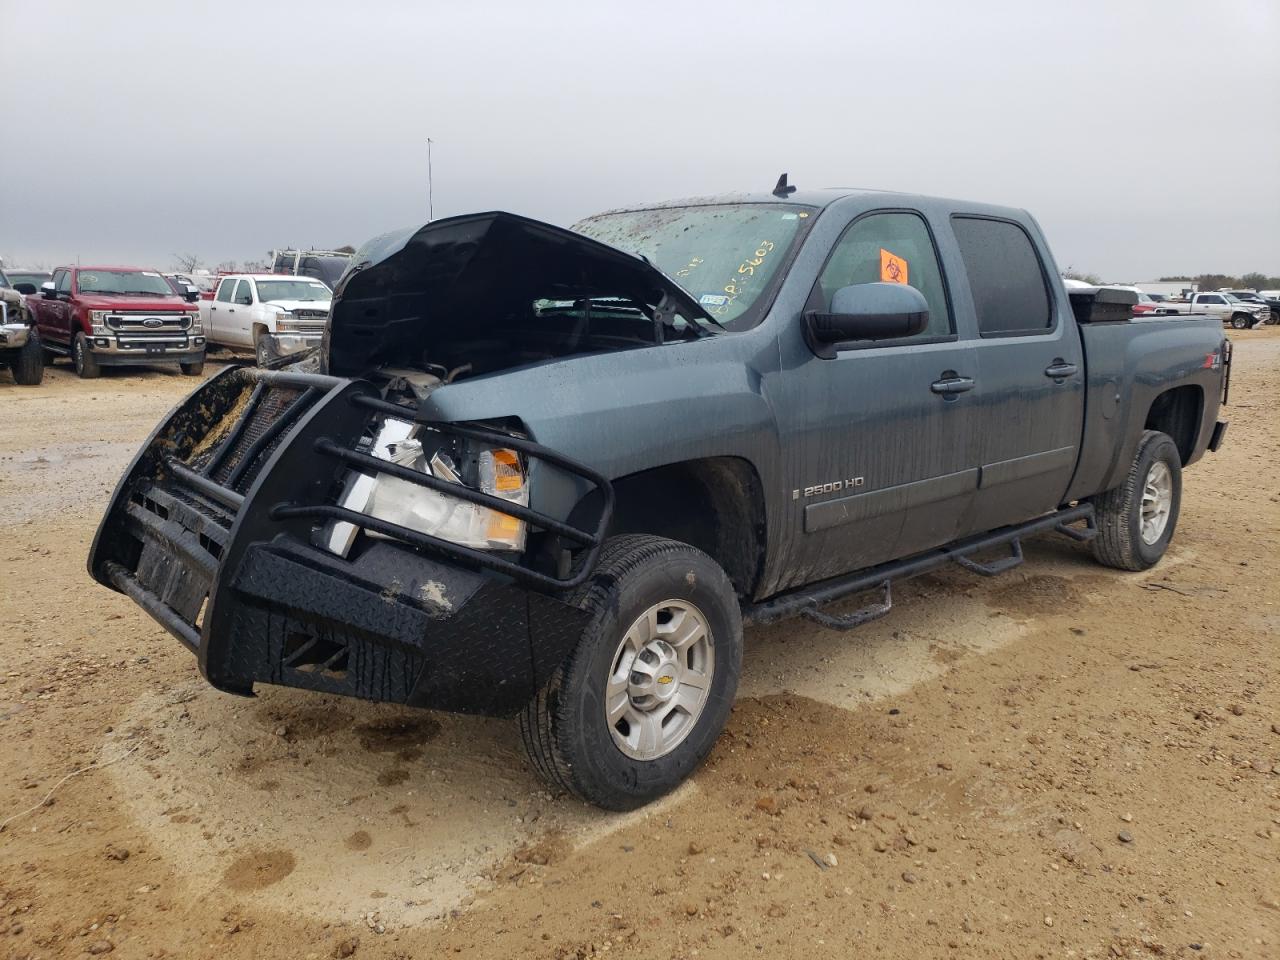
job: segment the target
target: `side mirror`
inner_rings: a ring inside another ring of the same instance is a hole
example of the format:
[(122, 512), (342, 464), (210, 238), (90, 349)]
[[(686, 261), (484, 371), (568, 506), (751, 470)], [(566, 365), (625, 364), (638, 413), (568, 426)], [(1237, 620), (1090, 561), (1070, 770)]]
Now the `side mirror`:
[(194, 302), (199, 299), (200, 293), (199, 288), (190, 284), (186, 284), (183, 298), (188, 302)]
[(828, 359), (834, 357), (837, 345), (854, 341), (891, 339), (917, 335), (927, 328), (929, 317), (928, 303), (923, 294), (915, 288), (904, 284), (877, 282), (842, 287), (834, 292), (830, 312), (807, 311), (804, 318), (808, 338), (817, 355)]
[(44, 299), (56, 299), (56, 292), (55, 287), (52, 281), (46, 281), (41, 286), (41, 294)]
[(24, 295), (35, 295), (37, 292), (37, 288), (34, 284), (27, 282), (20, 282), (13, 285), (14, 290)]

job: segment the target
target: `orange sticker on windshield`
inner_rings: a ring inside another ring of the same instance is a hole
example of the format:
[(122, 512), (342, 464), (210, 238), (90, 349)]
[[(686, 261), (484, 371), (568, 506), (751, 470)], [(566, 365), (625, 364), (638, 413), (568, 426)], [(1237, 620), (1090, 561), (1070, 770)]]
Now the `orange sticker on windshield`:
[(886, 282), (906, 284), (909, 282), (909, 273), (908, 262), (904, 259), (882, 248), (880, 248), (880, 278), (882, 282)]

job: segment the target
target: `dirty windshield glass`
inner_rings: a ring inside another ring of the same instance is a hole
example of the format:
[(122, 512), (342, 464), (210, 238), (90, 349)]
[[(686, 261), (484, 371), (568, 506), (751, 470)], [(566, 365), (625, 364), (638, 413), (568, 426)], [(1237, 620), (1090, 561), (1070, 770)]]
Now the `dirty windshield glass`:
[(275, 280), (269, 281), (259, 280), (257, 283), (259, 299), (263, 301), (291, 300), (304, 301), (329, 301), (332, 295), (328, 287), (318, 281), (310, 280)]
[(77, 279), (80, 293), (173, 296), (174, 293), (167, 280), (157, 272), (147, 271), (125, 271), (81, 269)]
[(603, 214), (581, 222), (572, 229), (592, 238), (646, 258), (690, 292), (706, 311), (726, 327), (745, 328), (758, 320), (757, 302), (762, 308), (767, 301), (761, 299), (800, 234), (814, 214), (812, 208), (766, 203), (762, 204), (727, 204), (664, 208)]

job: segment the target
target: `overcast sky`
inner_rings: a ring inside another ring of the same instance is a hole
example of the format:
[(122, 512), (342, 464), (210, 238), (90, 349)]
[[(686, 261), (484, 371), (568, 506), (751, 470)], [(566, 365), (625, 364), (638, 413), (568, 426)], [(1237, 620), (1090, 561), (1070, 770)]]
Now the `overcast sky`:
[(1187, 271), (1280, 273), (1280, 2), (1273, 0), (806, 2), (482, 2), (100, 3), (0, 0), (0, 82), (7, 114), (0, 154), (0, 254), (9, 265), (109, 260), (169, 268), (178, 252), (196, 252), (208, 263), (262, 258), (272, 246), (359, 244), (372, 235), (427, 220), (427, 136), (433, 139), (435, 216), (501, 208), (565, 225), (592, 211), (644, 201), (741, 189), (768, 190), (783, 169), (802, 187), (853, 185), (953, 196), (1028, 208), (1046, 230), (1059, 262), (1121, 281)]

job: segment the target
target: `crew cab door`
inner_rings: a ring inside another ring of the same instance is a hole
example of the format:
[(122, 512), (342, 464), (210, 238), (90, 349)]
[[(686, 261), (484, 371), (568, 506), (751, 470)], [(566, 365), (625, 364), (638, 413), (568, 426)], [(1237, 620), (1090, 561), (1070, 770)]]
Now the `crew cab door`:
[(977, 405), (980, 476), (972, 512), (962, 533), (977, 533), (1033, 518), (1060, 506), (1076, 466), (1082, 429), (1085, 373), (1082, 347), (1071, 309), (1061, 286), (1052, 282), (1036, 242), (1023, 224), (984, 216), (953, 215), (951, 223), (965, 269), (969, 306), (973, 310), (979, 336)]
[(1192, 297), (1191, 308), (1191, 313), (1205, 313), (1223, 319), (1230, 314), (1230, 306), (1225, 297), (1219, 294), (1197, 294)]
[(835, 244), (806, 305), (808, 310), (829, 310), (833, 292), (847, 285), (887, 281), (907, 283), (922, 291), (931, 311), (926, 331), (913, 337), (846, 344), (830, 359), (819, 359), (802, 340), (791, 364), (784, 355), (785, 394), (776, 406), (786, 472), (790, 479), (785, 506), (795, 533), (791, 557), (780, 573), (783, 588), (866, 567), (954, 540), (975, 491), (978, 476), (973, 386), (978, 373), (973, 340), (958, 334), (931, 230), (924, 216), (912, 210), (885, 210), (866, 213), (852, 220)]
[(226, 345), (239, 345), (234, 335), (235, 308), (234, 297), (238, 279), (224, 277), (220, 281), (213, 300), (209, 302), (209, 320), (210, 328), (207, 335), (211, 341)]
[(59, 269), (54, 272), (52, 280), (57, 298), (46, 299), (42, 290), (39, 298), (40, 302), (36, 306), (37, 325), (42, 339), (49, 342), (65, 345), (69, 345), (73, 334), (71, 320), (73, 312), (69, 299), (71, 294), (72, 275), (70, 269)]
[(239, 344), (246, 347), (254, 347), (254, 326), (258, 318), (259, 308), (255, 304), (257, 299), (254, 282), (247, 278), (241, 278), (232, 305), (235, 311), (235, 322), (234, 333)]

